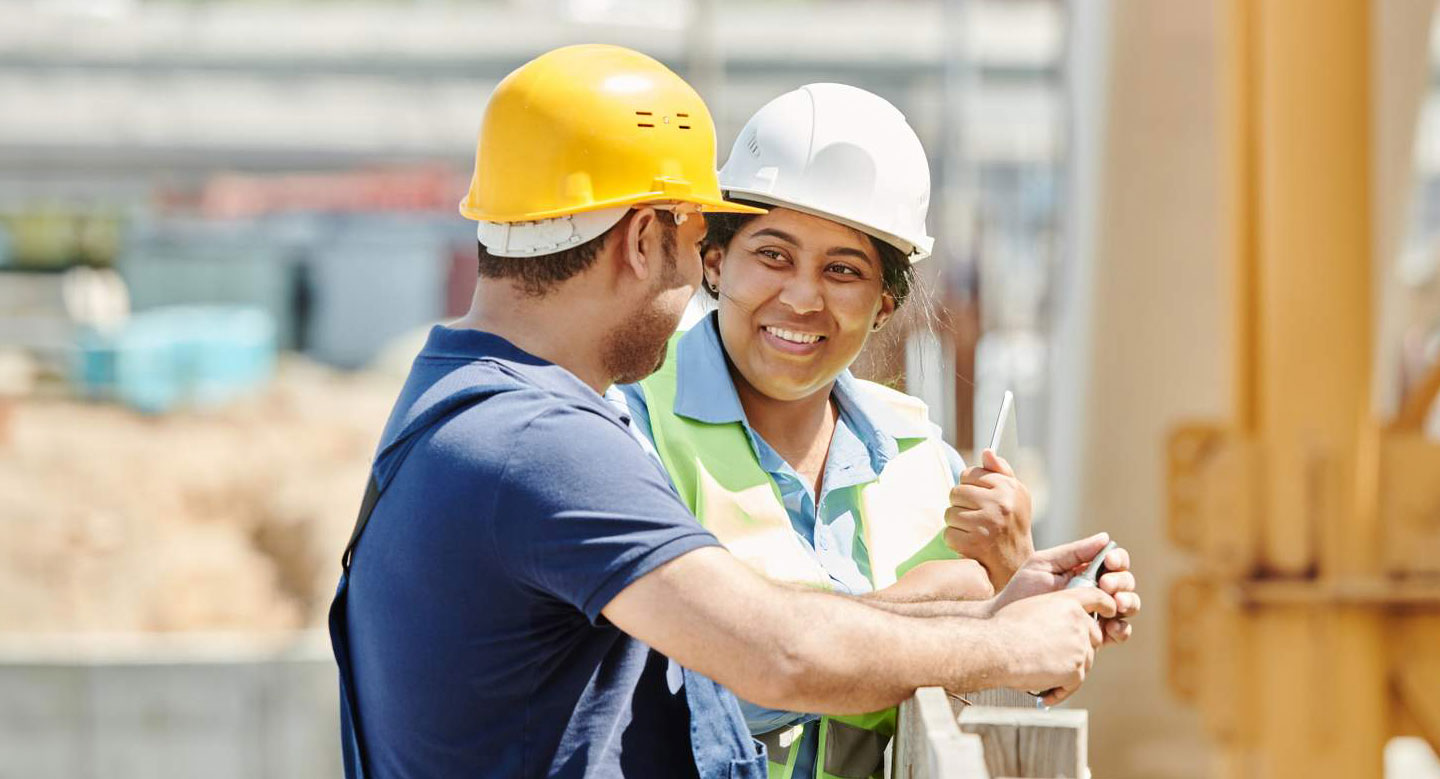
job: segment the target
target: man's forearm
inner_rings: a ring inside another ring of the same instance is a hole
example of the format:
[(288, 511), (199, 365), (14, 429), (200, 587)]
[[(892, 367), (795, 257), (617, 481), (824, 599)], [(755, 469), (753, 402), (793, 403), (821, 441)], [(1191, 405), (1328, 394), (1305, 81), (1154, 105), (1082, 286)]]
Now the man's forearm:
[(731, 688), (739, 697), (771, 708), (841, 714), (870, 712), (897, 704), (922, 686), (939, 685), (955, 691), (1007, 686), (1023, 668), (1016, 659), (1023, 645), (1000, 620), (955, 616), (912, 617), (895, 611), (934, 606), (870, 603), (851, 596), (776, 584), (758, 575), (721, 548), (706, 548), (688, 553), (652, 571), (614, 597), (602, 612), (616, 626), (679, 662)]
[(798, 629), (787, 643), (785, 675), (789, 682), (782, 687), (784, 700), (755, 702), (796, 710), (843, 714), (873, 711), (897, 704), (919, 687), (938, 685), (954, 691), (978, 689), (1002, 685), (1008, 671), (1009, 655), (990, 621), (952, 612), (961, 604), (937, 602), (921, 603), (895, 603), (810, 591), (796, 592), (788, 607), (804, 611), (809, 617), (794, 624)]

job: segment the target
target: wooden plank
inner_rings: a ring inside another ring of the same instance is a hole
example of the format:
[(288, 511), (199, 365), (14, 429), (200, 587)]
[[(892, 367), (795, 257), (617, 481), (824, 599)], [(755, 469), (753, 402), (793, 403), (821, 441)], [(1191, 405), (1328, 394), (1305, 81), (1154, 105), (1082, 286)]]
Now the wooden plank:
[(891, 775), (896, 779), (990, 779), (979, 737), (962, 733), (943, 690), (937, 687), (920, 688), (900, 706), (894, 755), (894, 770)]
[(963, 731), (980, 737), (988, 770), (992, 776), (1052, 779), (1081, 779), (1088, 776), (1087, 738), (1088, 714), (1083, 710), (1052, 709), (1048, 710), (978, 706), (965, 706), (959, 714), (959, 727)]
[(994, 688), (964, 693), (959, 696), (949, 696), (950, 703), (957, 716), (963, 707), (973, 706), (1010, 707), (1032, 709), (1036, 708), (1036, 697), (1024, 691), (999, 688)]
[(1404, 708), (1416, 726), (1416, 734), (1425, 738), (1433, 749), (1440, 750), (1440, 703), (1434, 692), (1440, 689), (1440, 657), (1435, 654), (1434, 647), (1440, 644), (1440, 614), (1410, 614), (1395, 620), (1391, 623), (1399, 628), (1399, 640), (1392, 654), (1393, 682), (1398, 704)]
[(1379, 495), (1380, 515), (1386, 518), (1383, 528), (1383, 564), (1387, 573), (1397, 576), (1423, 577), (1440, 574), (1440, 484), (1433, 476), (1440, 471), (1440, 446), (1419, 433), (1388, 433), (1382, 441)]

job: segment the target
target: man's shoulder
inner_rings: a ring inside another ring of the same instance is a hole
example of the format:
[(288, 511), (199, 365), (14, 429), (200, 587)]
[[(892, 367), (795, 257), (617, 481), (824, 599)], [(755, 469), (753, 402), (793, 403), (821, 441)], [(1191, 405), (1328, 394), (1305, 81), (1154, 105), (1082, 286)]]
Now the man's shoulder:
[[(577, 425), (602, 424), (610, 407), (597, 395), (592, 401), (565, 387), (547, 386), (500, 360), (485, 358), (464, 360), (422, 354), (407, 380), (383, 433), (379, 459), (383, 461), (396, 450), (412, 448), (405, 442), (420, 436), (442, 445), (443, 453), (469, 458), (506, 449), (516, 437), (526, 435), (534, 420), (550, 415), (575, 415)], [(421, 446), (420, 455), (431, 446)]]
[[(603, 446), (613, 451), (618, 445), (628, 443), (642, 455), (616, 411), (598, 396), (593, 400), (533, 385), (520, 385), (486, 397), (460, 410), (438, 426), (433, 441), (441, 450), (471, 458), (509, 457), (516, 450), (528, 453), (527, 459), (547, 459), (550, 453)], [(615, 454), (623, 460), (626, 453), (623, 449)]]
[(483, 424), (492, 430), (508, 429), (519, 435), (543, 437), (552, 434), (553, 425), (536, 425), (537, 420), (552, 422), (562, 420), (576, 431), (591, 429), (624, 431), (624, 425), (599, 395), (592, 399), (576, 397), (570, 394), (539, 386), (520, 384), (489, 396), (463, 410), (454, 417), (454, 421), (464, 425)]

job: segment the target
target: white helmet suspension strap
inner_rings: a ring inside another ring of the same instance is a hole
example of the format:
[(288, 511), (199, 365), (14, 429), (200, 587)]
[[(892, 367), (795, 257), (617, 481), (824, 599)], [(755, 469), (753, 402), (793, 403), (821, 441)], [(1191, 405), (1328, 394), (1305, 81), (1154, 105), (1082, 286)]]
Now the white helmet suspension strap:
[(541, 256), (555, 253), (580, 245), (601, 235), (619, 222), (632, 207), (625, 206), (578, 213), (550, 219), (524, 222), (478, 222), (477, 238), (492, 256), (517, 258)]

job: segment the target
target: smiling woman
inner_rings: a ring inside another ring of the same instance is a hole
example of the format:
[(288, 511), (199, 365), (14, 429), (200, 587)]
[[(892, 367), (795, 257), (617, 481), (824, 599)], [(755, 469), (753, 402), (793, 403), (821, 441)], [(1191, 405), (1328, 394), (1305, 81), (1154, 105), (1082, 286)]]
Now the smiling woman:
[(742, 380), (764, 396), (780, 400), (799, 400), (829, 386), (856, 359), (870, 332), (881, 328), (908, 294), (913, 266), (900, 250), (848, 226), (789, 208), (777, 207), (762, 216), (725, 215), (713, 220), (703, 248), (706, 290), (723, 301), (722, 308), (736, 308), (736, 315), (720, 315), (720, 328), (730, 361)]
[[(717, 311), (671, 342), (663, 368), (637, 384), (617, 388), (639, 432), (653, 447), (689, 508), (736, 556), (771, 578), (882, 600), (987, 597), (1007, 581), (1030, 552), (1028, 495), (1002, 461), (988, 461), (1001, 472), (966, 471), (957, 453), (942, 441), (922, 402), (886, 387), (857, 379), (848, 371), (872, 332), (884, 326), (909, 294), (914, 262), (928, 256), (933, 243), (924, 226), (929, 197), (928, 164), (921, 144), (899, 111), (877, 95), (839, 84), (813, 84), (783, 95), (762, 108), (744, 127), (719, 178), (729, 199), (770, 208), (765, 214), (710, 214), (701, 248), (705, 288), (718, 302)], [(894, 730), (894, 710), (849, 717), (780, 711), (742, 702), (751, 733), (769, 746), (771, 779), (880, 776), (886, 742)], [(989, 535), (970, 532), (969, 519), (992, 513), (1008, 518)]]

